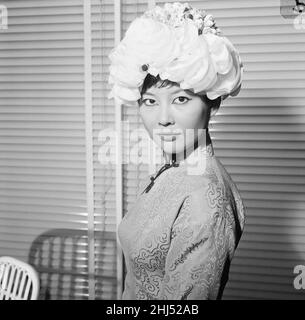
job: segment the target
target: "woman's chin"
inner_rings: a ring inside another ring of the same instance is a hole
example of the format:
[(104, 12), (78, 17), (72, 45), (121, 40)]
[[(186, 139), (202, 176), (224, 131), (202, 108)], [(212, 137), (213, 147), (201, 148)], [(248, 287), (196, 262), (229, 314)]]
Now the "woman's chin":
[(163, 151), (167, 154), (178, 154), (184, 151), (184, 146), (180, 146), (180, 145), (175, 143), (175, 141), (162, 141), (161, 145), (160, 146)]

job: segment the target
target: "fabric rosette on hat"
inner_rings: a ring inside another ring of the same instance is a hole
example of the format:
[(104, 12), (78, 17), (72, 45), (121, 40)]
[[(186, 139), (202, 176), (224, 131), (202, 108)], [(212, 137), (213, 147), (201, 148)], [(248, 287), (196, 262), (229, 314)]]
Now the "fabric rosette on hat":
[(221, 31), (217, 28), (213, 17), (202, 10), (194, 9), (187, 4), (175, 3), (171, 4), (167, 3), (164, 8), (158, 7), (146, 12), (143, 16), (134, 20), (129, 27), (122, 41), (112, 51), (109, 56), (111, 62), (109, 83), (113, 86), (108, 98), (115, 98), (118, 103), (129, 105), (136, 105), (138, 100), (145, 77), (149, 74), (178, 83), (182, 89), (188, 89), (198, 94), (205, 94), (210, 99), (215, 99), (219, 97), (226, 98), (230, 95), (234, 96), (238, 94), (241, 86), (243, 68), (239, 53), (228, 39), (221, 35)]
[(162, 66), (169, 64), (175, 57), (179, 55), (179, 45), (174, 36), (174, 30), (170, 28), (166, 25), (151, 19), (141, 18), (137, 18), (132, 23), (126, 33), (124, 38), (119, 44), (111, 53), (109, 57), (111, 61), (109, 83), (114, 85), (109, 97), (113, 97), (125, 104), (131, 104), (136, 102), (140, 97), (140, 88), (148, 72), (155, 75)]

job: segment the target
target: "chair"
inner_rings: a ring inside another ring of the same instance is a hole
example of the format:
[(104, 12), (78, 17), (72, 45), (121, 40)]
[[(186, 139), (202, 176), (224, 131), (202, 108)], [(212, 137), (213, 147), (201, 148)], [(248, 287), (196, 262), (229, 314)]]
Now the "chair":
[(37, 300), (38, 295), (39, 291), (39, 278), (37, 273), (34, 268), (30, 265), (22, 261), (16, 259), (12, 257), (2, 256), (4, 257), (0, 257), (0, 300)]
[(88, 283), (90, 279), (94, 279), (95, 285), (95, 299), (110, 300), (116, 299), (117, 286), (116, 263), (116, 238), (115, 233), (108, 231), (94, 231), (95, 252), (96, 256), (94, 273), (88, 273), (88, 230), (60, 228), (55, 229), (50, 229), (38, 236), (32, 243), (27, 262), (34, 267), (39, 274), (40, 282), (39, 296), (37, 300), (73, 300), (88, 299)]

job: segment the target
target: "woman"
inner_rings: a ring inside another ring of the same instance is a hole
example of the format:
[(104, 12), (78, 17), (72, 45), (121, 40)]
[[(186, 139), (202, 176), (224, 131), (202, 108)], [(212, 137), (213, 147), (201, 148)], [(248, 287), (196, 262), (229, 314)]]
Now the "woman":
[(114, 97), (118, 103), (138, 107), (144, 125), (150, 136), (163, 151), (166, 163), (145, 183), (133, 207), (123, 219), (118, 228), (120, 242), (125, 256), (127, 271), (122, 299), (220, 299), (227, 281), (230, 263), (241, 236), (244, 225), (244, 208), (238, 190), (228, 174), (215, 155), (208, 130), (210, 118), (216, 113), (222, 100), (239, 92), (241, 84), (242, 66), (238, 53), (229, 40), (222, 36), (211, 15), (207, 15), (205, 11), (195, 9), (187, 4), (173, 3), (148, 11), (141, 17), (134, 20), (120, 43), (111, 53), (110, 82), (112, 86), (110, 97)]

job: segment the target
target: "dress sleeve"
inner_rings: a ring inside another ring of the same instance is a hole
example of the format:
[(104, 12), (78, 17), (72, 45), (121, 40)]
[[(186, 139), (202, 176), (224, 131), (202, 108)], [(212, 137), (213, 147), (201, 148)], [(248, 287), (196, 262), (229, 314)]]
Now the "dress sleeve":
[(165, 272), (162, 284), (161, 299), (170, 300), (196, 300), (217, 299), (222, 291), (227, 280), (228, 269), (234, 250), (234, 235), (230, 221), (226, 216), (230, 214), (230, 206), (219, 192), (211, 192), (209, 188), (196, 190), (196, 192), (186, 198), (174, 223), (171, 232), (171, 241), (165, 264)]

